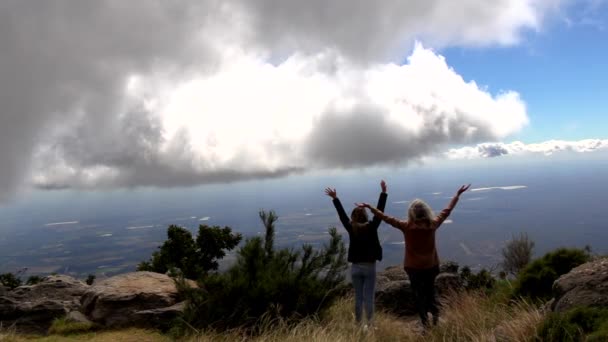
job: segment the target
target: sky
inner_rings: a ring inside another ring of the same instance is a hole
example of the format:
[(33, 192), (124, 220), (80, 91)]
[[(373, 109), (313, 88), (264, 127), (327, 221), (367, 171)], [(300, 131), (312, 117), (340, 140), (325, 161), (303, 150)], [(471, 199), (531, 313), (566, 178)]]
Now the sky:
[(387, 1), (341, 0), (285, 0), (129, 1), (7, 0), (0, 2), (0, 202), (8, 203), (24, 191), (68, 189), (97, 191), (146, 187), (179, 187), (273, 178), (327, 171), (345, 171), (379, 167), (399, 167), (445, 159), (466, 162), (472, 159), (540, 156), (545, 159), (561, 153), (593, 153), (607, 149), (608, 55), (608, 0), (475, 0)]

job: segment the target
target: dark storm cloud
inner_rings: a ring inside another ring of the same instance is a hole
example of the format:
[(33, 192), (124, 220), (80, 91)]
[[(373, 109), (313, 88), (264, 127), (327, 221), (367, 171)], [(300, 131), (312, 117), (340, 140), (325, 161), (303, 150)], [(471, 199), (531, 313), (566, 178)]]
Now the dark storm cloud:
[(82, 120), (98, 134), (115, 120), (123, 98), (122, 89), (127, 75), (132, 72), (142, 72), (163, 67), (167, 63), (193, 63), (192, 56), (212, 56), (193, 40), (192, 31), (205, 17), (203, 10), (190, 4), (161, 1), (60, 1), (7, 0), (0, 3), (0, 200), (15, 191), (31, 171), (32, 156), (38, 144), (58, 126), (74, 120)]
[(382, 113), (382, 109), (369, 105), (360, 105), (354, 109), (343, 112), (330, 111), (321, 117), (307, 141), (307, 154), (313, 162), (325, 167), (337, 167), (341, 168), (360, 167), (386, 163), (398, 163), (418, 158), (428, 153), (433, 152), (446, 143), (465, 143), (473, 141), (486, 139), (492, 136), (490, 129), (484, 129), (483, 124), (474, 126), (470, 119), (466, 119), (459, 113), (453, 115), (439, 111), (435, 108), (418, 108), (417, 112), (425, 117), (433, 119), (423, 121), (423, 126), (414, 132), (403, 127), (399, 124), (391, 121)]
[(507, 149), (502, 146), (498, 145), (493, 145), (486, 144), (478, 146), (479, 155), (482, 157), (487, 158), (498, 157), (503, 155), (507, 155), (509, 152)]

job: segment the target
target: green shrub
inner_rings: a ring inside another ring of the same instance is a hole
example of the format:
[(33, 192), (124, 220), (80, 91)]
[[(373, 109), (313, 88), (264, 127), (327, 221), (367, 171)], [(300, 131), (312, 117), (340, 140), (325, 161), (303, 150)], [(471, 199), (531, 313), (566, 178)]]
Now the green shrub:
[(493, 288), (497, 280), (492, 276), (490, 272), (485, 269), (482, 269), (477, 273), (472, 272), (468, 266), (461, 267), (460, 276), (464, 283), (466, 290), (489, 290)]
[(560, 276), (567, 273), (573, 268), (582, 264), (590, 260), (590, 256), (588, 252), (584, 250), (576, 249), (560, 248), (545, 255), (539, 259), (535, 260), (521, 271), (516, 281), (513, 294), (518, 297), (527, 297), (535, 299), (546, 300), (552, 298), (552, 286), (555, 280)]
[(598, 328), (597, 330), (588, 335), (587, 334), (586, 341), (589, 342), (593, 342), (608, 341), (608, 320), (605, 320)]
[(137, 269), (140, 271), (150, 271), (160, 273), (169, 273), (173, 275), (181, 275), (190, 279), (198, 279), (204, 276), (209, 271), (217, 270), (219, 265), (217, 260), (223, 258), (226, 252), (235, 248), (241, 240), (241, 234), (233, 234), (231, 228), (227, 227), (221, 228), (216, 226), (212, 227), (204, 225), (199, 225), (198, 235), (195, 241), (193, 238), (191, 232), (184, 228), (172, 224), (167, 231), (168, 238), (159, 249), (153, 253), (151, 259), (140, 263)]
[(27, 281), (26, 282), (27, 285), (34, 285), (40, 283), (43, 279), (42, 277), (35, 275), (28, 277)]
[(13, 289), (17, 287), (22, 285), (22, 282), (20, 278), (16, 276), (12, 273), (3, 273), (5, 274), (0, 274), (0, 284), (10, 289)]
[(547, 316), (539, 328), (538, 335), (541, 341), (589, 341), (593, 340), (598, 341), (605, 341), (608, 336), (608, 309), (604, 308), (586, 307), (578, 307), (570, 310), (564, 313), (552, 313)]
[(96, 278), (96, 275), (92, 274), (89, 274), (86, 279), (85, 281), (87, 285), (93, 285), (94, 282)]
[(260, 217), (266, 229), (265, 238), (255, 237), (247, 240), (237, 253), (236, 263), (224, 274), (211, 274), (199, 283), (200, 289), (190, 289), (178, 284), (182, 297), (188, 299), (189, 303), (183, 315), (181, 328), (189, 327), (223, 329), (235, 327), (253, 328), (262, 322), (271, 323), (277, 320), (288, 320), (300, 318), (323, 312), (341, 292), (344, 286), (344, 272), (347, 266), (345, 246), (335, 228), (329, 229), (330, 241), (320, 250), (316, 250), (310, 245), (303, 245), (300, 251), (289, 249), (275, 250), (274, 245), (274, 223), (278, 217), (272, 212), (267, 213), (262, 211)]
[(538, 332), (539, 340), (549, 342), (576, 342), (581, 340), (583, 336), (582, 330), (574, 324), (567, 321), (565, 317), (561, 314), (551, 313), (545, 319), (541, 325)]

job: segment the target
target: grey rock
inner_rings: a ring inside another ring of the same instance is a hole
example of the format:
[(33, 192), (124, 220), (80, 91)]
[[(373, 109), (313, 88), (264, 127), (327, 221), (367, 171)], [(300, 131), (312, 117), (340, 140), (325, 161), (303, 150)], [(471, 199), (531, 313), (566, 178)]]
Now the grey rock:
[(155, 313), (163, 316), (172, 310), (160, 311), (153, 310), (171, 307), (177, 303), (177, 296), (178, 292), (173, 279), (166, 275), (152, 272), (134, 272), (119, 275), (99, 281), (88, 289), (81, 299), (81, 311), (92, 321), (107, 327), (142, 326), (152, 326), (155, 320), (149, 317)]
[(168, 307), (138, 311), (133, 314), (137, 317), (137, 321), (144, 321), (148, 324), (155, 327), (163, 329), (169, 328), (171, 323), (173, 319), (177, 317), (184, 312), (187, 304), (185, 301), (183, 301)]
[(87, 318), (84, 314), (78, 311), (72, 311), (67, 314), (66, 319), (67, 320), (71, 322), (80, 323), (90, 324), (93, 325), (94, 323)]
[[(376, 304), (378, 309), (387, 311), (397, 315), (404, 316), (416, 314), (414, 298), (409, 279), (401, 266), (392, 266), (377, 274), (376, 293)], [(459, 276), (454, 273), (441, 273), (437, 276), (435, 284), (437, 295), (445, 297), (463, 289), (463, 284)]]
[(377, 289), (376, 294), (376, 304), (379, 309), (384, 310), (397, 315), (411, 315), (416, 312), (414, 304), (413, 293), (410, 282), (407, 280), (397, 280), (388, 283), (382, 287)]
[(551, 312), (555, 302), (555, 298), (553, 298), (543, 304), (540, 309), (542, 311), (540, 312), (546, 313)]
[(401, 265), (396, 265), (398, 266), (391, 266), (387, 267), (384, 271), (380, 272), (379, 274), (387, 278), (391, 281), (409, 280), (408, 279), (408, 277), (405, 271)]
[(435, 281), (436, 291), (439, 296), (448, 296), (456, 292), (460, 291), (465, 287), (461, 279), (457, 274), (451, 273), (440, 273), (437, 277)]
[(604, 258), (586, 263), (575, 268), (555, 281), (553, 285), (554, 301), (551, 307), (553, 311), (563, 312), (577, 306), (588, 306), (603, 307), (608, 306), (608, 258)]
[(59, 275), (57, 276), (46, 276), (39, 284), (21, 286), (0, 296), (0, 321), (4, 325), (10, 325), (14, 324), (18, 330), (29, 331), (46, 331), (55, 318), (63, 317), (69, 312), (77, 309), (80, 304), (79, 299), (88, 287), (85, 283), (66, 275)]

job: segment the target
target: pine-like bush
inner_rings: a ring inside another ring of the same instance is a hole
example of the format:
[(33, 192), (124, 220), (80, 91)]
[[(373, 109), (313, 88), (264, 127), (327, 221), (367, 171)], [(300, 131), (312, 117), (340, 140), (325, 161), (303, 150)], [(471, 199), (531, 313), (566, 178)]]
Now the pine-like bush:
[(347, 267), (345, 246), (335, 228), (329, 230), (330, 240), (322, 249), (316, 250), (310, 245), (303, 245), (301, 250), (285, 249), (274, 249), (274, 224), (278, 218), (275, 213), (261, 211), (260, 216), (266, 230), (265, 238), (255, 237), (247, 240), (237, 253), (236, 263), (225, 273), (209, 275), (199, 283), (200, 289), (185, 288), (183, 281), (180, 287), (182, 298), (188, 299), (189, 303), (182, 318), (183, 326), (222, 329), (237, 327), (247, 327), (254, 331), (256, 326), (274, 322), (278, 319), (282, 321), (301, 318), (323, 312), (344, 289), (344, 272)]

